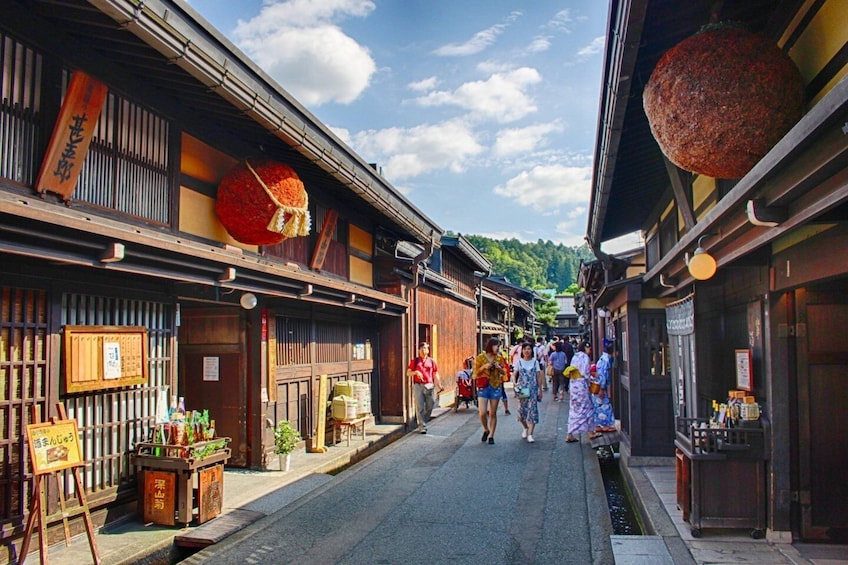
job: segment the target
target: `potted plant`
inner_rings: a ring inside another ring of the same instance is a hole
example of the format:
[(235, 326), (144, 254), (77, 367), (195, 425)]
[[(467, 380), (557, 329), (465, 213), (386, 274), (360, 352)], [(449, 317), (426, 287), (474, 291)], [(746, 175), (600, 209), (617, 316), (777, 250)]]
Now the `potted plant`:
[(283, 420), (278, 423), (274, 430), (274, 452), (279, 455), (280, 470), (285, 471), (289, 471), (291, 454), (296, 448), (298, 443), (301, 439), (299, 432), (293, 427), (289, 421)]

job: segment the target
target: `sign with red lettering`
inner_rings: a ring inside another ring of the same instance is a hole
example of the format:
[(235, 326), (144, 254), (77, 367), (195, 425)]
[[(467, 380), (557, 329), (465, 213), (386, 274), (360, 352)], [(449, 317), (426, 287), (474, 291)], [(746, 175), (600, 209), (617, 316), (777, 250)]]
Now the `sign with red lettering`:
[(65, 200), (69, 199), (75, 188), (103, 105), (108, 92), (108, 87), (84, 73), (74, 70), (36, 182), (38, 192), (50, 191), (61, 195)]
[(33, 469), (33, 473), (37, 475), (83, 465), (76, 420), (58, 420), (53, 423), (27, 424), (27, 435), (30, 457)]

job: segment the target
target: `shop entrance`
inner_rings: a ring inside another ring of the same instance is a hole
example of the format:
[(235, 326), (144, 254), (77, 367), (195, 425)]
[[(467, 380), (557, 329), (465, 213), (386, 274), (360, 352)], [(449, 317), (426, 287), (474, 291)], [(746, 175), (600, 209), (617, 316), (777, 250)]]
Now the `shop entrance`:
[(199, 309), (183, 308), (181, 324), (179, 331), (179, 389), (188, 410), (209, 410), (210, 415), (216, 422), (216, 435), (231, 438), (232, 455), (228, 465), (247, 466), (249, 450), (247, 430), (248, 402), (246, 391), (246, 359), (243, 352), (247, 351), (243, 318), (239, 309)]
[(848, 325), (848, 279), (796, 291), (797, 316), (798, 380), (798, 438), (799, 499), (801, 510), (801, 536), (806, 539), (845, 542), (848, 538), (848, 483), (844, 480), (848, 473), (848, 460), (840, 450), (848, 443), (848, 421), (845, 417), (845, 400), (848, 396), (848, 347), (845, 340), (845, 329)]

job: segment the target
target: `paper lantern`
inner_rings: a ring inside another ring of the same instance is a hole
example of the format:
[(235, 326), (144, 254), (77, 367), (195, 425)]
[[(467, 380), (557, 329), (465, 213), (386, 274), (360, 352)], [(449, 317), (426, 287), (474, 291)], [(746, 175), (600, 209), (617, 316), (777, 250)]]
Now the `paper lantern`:
[(219, 184), (215, 209), (219, 219), (229, 234), (239, 242), (254, 245), (274, 245), (290, 237), (308, 235), (310, 227), (308, 207), (308, 197), (303, 184), (293, 169), (284, 164), (268, 160), (254, 160), (241, 163), (232, 168)]
[(717, 178), (741, 178), (774, 146), (802, 116), (804, 101), (804, 84), (797, 67), (772, 41), (731, 24), (704, 26), (701, 32), (684, 40), (664, 54), (656, 66), (644, 90), (644, 108), (653, 134), (664, 154), (681, 169)]

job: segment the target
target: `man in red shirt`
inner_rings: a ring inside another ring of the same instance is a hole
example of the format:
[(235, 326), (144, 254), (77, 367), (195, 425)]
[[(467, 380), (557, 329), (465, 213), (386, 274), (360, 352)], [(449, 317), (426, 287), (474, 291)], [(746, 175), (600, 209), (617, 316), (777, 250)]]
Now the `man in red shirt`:
[(427, 422), (430, 418), (435, 404), (435, 388), (438, 387), (439, 391), (443, 390), (436, 361), (429, 355), (430, 347), (428, 343), (422, 341), (418, 348), (418, 355), (410, 361), (406, 372), (407, 376), (413, 378), (413, 393), (418, 423), (418, 432), (427, 433)]

